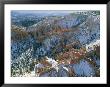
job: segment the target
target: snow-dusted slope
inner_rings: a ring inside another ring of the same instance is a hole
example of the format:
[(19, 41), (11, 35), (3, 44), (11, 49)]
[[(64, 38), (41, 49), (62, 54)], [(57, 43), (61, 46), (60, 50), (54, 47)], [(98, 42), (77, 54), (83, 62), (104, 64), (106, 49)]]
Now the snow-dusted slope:
[[(66, 45), (74, 43), (79, 42), (79, 43), (73, 46), (70, 46), (76, 49), (80, 49), (81, 47), (85, 47), (87, 52), (90, 52), (88, 48), (89, 47), (93, 48), (93, 45), (97, 45), (96, 44), (100, 45), (100, 17), (99, 15), (85, 14), (82, 13), (80, 14), (75, 13), (77, 14), (70, 14), (62, 16), (51, 16), (45, 17), (41, 20), (30, 26), (26, 27), (21, 27), (21, 25), (20, 24), (20, 30), (17, 26), (18, 30), (24, 31), (23, 32), (24, 34), (28, 34), (26, 35), (18, 34), (16, 35), (15, 32), (12, 31), (12, 38), (14, 38), (11, 43), (11, 52), (12, 66), (12, 72), (18, 72), (19, 74), (23, 72), (21, 71), (32, 72), (34, 69), (34, 65), (32, 61), (37, 60), (43, 59), (45, 56), (49, 57), (48, 62), (49, 62), (54, 65), (52, 65), (52, 70), (41, 75), (42, 76), (56, 76), (61, 77), (68, 76), (70, 75), (68, 69), (69, 65), (66, 66), (61, 64), (57, 64), (56, 60), (57, 54), (62, 53), (65, 51), (67, 51), (69, 50), (65, 48), (66, 46)], [(71, 65), (72, 69), (74, 69), (75, 76), (91, 76), (91, 73), (94, 77), (94, 72), (95, 74), (93, 67), (89, 62), (85, 60), (81, 60), (80, 62), (75, 64)], [(97, 66), (100, 66), (100, 58), (94, 57), (90, 59), (94, 60), (96, 62)], [(19, 35), (20, 35), (25, 38), (19, 38)], [(19, 21), (22, 20), (20, 17)], [(32, 18), (35, 17), (34, 15)], [(16, 17), (15, 20), (13, 21), (16, 21)], [(25, 17), (23, 20), (26, 19)], [(16, 32), (19, 33), (19, 31)], [(25, 64), (28, 63), (30, 64)], [(20, 67), (23, 66), (22, 68)], [(15, 71), (13, 71), (14, 70), (15, 68)], [(32, 66), (32, 70), (31, 68)]]

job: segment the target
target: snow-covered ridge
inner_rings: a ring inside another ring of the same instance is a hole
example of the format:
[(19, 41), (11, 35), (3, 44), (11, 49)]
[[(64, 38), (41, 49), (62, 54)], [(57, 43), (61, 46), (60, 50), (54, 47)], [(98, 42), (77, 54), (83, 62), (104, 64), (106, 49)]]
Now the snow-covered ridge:
[(100, 46), (100, 40), (96, 40), (95, 42), (91, 42), (90, 44), (86, 44), (86, 51), (89, 52), (93, 50), (95, 50), (94, 46)]
[[(88, 14), (79, 13), (75, 13), (77, 14), (72, 14), (61, 16), (49, 16), (44, 18), (38, 22), (27, 27), (15, 26), (11, 28), (15, 28), (14, 29), (18, 28), (18, 33), (20, 29), (21, 30), (28, 35), (24, 38), (23, 39), (19, 38), (19, 40), (15, 38), (15, 42), (14, 40), (12, 40), (11, 45), (11, 55), (12, 63), (11, 67), (12, 71), (12, 76), (27, 76), (29, 72), (30, 74), (33, 73), (33, 74), (29, 76), (35, 76), (35, 68), (43, 68), (44, 72), (40, 75), (38, 76), (55, 76), (59, 77), (66, 76), (97, 76), (95, 70), (96, 69), (91, 62), (94, 62), (94, 65), (98, 65), (98, 69), (100, 64), (100, 59), (98, 55), (93, 55), (92, 52), (95, 54), (94, 44), (96, 46), (100, 46), (100, 15), (94, 15), (87, 13)], [(75, 53), (77, 53), (79, 57), (79, 55), (80, 51), (82, 48), (85, 48), (87, 52), (94, 56), (88, 56), (86, 59), (86, 52), (82, 59), (82, 56), (80, 56), (81, 58), (78, 57), (78, 59), (75, 57), (76, 55)], [(58, 55), (62, 54), (66, 59), (62, 61), (59, 62), (58, 58), (62, 56), (60, 56)], [(74, 49), (78, 50), (76, 52), (74, 53), (73, 53), (69, 50)], [(43, 59), (45, 59), (46, 56), (45, 64), (43, 64), (39, 61), (43, 61)], [(12, 38), (14, 38), (15, 34), (16, 33), (12, 31)], [(69, 58), (73, 60), (71, 63), (67, 63), (67, 64), (64, 62), (70, 62)], [(86, 72), (85, 68), (88, 68), (89, 71)], [(65, 57), (66, 53), (70, 55)], [(77, 43), (74, 46), (72, 43)], [(24, 37), (21, 33), (20, 35)], [(72, 44), (71, 46), (67, 46), (71, 44)], [(75, 61), (74, 57), (77, 59)], [(23, 21), (25, 19), (24, 17)], [(31, 20), (31, 18), (28, 19)], [(72, 73), (72, 74), (70, 73), (71, 71)], [(26, 75), (21, 75), (24, 74)]]

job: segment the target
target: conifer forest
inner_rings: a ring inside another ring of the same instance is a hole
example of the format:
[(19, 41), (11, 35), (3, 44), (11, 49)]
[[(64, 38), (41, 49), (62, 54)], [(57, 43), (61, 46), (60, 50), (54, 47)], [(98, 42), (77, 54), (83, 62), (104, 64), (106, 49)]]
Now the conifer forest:
[(66, 10), (47, 10), (49, 11), (43, 10), (12, 10), (11, 13), (11, 64), (11, 77), (100, 77), (100, 11), (96, 10), (89, 10), (85, 11), (85, 10), (78, 11), (72, 10), (74, 11)]

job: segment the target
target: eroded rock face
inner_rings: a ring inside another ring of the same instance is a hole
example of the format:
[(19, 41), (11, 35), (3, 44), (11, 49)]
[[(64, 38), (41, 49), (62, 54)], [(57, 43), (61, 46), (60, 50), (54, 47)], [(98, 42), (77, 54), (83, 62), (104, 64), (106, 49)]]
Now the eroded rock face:
[(48, 72), (46, 72), (39, 76), (42, 77), (69, 77), (69, 72), (64, 69), (65, 68), (60, 68), (57, 73), (57, 70), (53, 68), (54, 69), (52, 69)]
[(84, 60), (82, 60), (78, 63), (73, 65), (73, 69), (74, 69), (76, 75), (80, 77), (88, 77), (96, 75), (95, 74), (94, 70), (90, 64), (86, 61)]
[[(33, 23), (33, 25), (26, 27), (21, 26), (21, 24), (17, 24), (20, 26), (13, 26), (12, 29), (19, 29), (16, 32), (19, 37), (20, 34), (22, 38), (16, 37), (15, 39), (14, 37), (16, 36), (15, 32), (12, 31), (12, 37), (13, 39), (11, 43), (11, 62), (12, 76), (18, 76), (25, 73), (26, 72), (32, 72), (34, 69), (35, 64), (32, 62), (36, 59), (37, 60), (39, 60), (45, 57), (46, 56), (55, 60), (56, 62), (57, 56), (59, 53), (63, 53), (68, 50), (66, 47), (67, 45), (72, 43), (75, 42), (80, 42), (76, 44), (71, 46), (71, 47), (75, 49), (79, 49), (82, 47), (84, 47), (88, 49), (88, 45), (89, 47), (93, 47), (93, 43), (98, 42), (96, 41), (100, 40), (100, 16), (98, 15), (92, 15), (91, 12), (87, 14), (70, 14), (62, 16), (57, 17), (51, 16), (45, 18), (45, 17), (38, 19), (37, 18), (34, 20), (38, 20), (40, 22)], [(67, 71), (68, 67), (75, 70), (74, 71), (75, 75), (73, 76), (95, 76), (95, 71), (93, 71), (97, 68), (94, 69), (93, 65), (91, 65), (88, 61), (84, 60), (79, 60), (81, 61), (75, 64), (67, 65), (66, 67), (60, 64), (58, 66), (58, 70), (55, 69), (57, 68), (54, 68), (48, 72), (45, 73), (40, 76), (44, 77), (42, 76), (59, 77), (66, 77), (70, 76), (68, 69)], [(98, 58), (95, 56), (94, 55), (91, 59), (96, 62), (95, 63), (99, 69), (100, 63), (100, 58)], [(19, 23), (21, 22), (16, 22), (16, 18), (14, 18), (14, 23)], [(21, 15), (19, 20), (21, 20), (21, 17), (25, 17)], [(19, 38), (19, 39), (16, 40), (16, 38)], [(100, 42), (97, 43), (100, 45)], [(29, 20), (30, 21), (31, 17)], [(20, 33), (19, 31), (20, 29)], [(23, 37), (22, 35), (23, 33)]]
[[(92, 65), (90, 61), (88, 61), (85, 59), (81, 59), (79, 62), (71, 64), (58, 64), (57, 62), (56, 66), (52, 66), (54, 67), (49, 70), (48, 71), (39, 73), (39, 75), (36, 73), (38, 76), (43, 77), (73, 77), (71, 76), (78, 77), (91, 77), (95, 76), (96, 73), (95, 72), (96, 67)], [(37, 67), (36, 70), (37, 72), (37, 68), (46, 68), (42, 66), (43, 67)], [(54, 62), (55, 60), (52, 59)], [(49, 59), (50, 60), (51, 60), (51, 58)], [(50, 61), (48, 62), (51, 63)]]

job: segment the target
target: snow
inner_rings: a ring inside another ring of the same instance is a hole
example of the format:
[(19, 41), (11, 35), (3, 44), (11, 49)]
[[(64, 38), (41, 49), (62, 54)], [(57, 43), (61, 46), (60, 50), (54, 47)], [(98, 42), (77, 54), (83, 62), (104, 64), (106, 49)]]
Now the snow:
[(93, 46), (95, 45), (100, 46), (100, 40), (96, 40), (95, 42), (91, 42), (90, 44), (86, 44), (86, 51), (88, 52), (95, 49), (94, 48)]
[(39, 63), (36, 65), (35, 64), (35, 68), (43, 68), (45, 66), (43, 64)]
[[(52, 58), (56, 58), (52, 56), (53, 48), (57, 48), (55, 50), (55, 52), (59, 53), (62, 51), (62, 47), (58, 47), (57, 44), (58, 46), (60, 42), (63, 37), (63, 35), (68, 36), (70, 36), (69, 39), (65, 39), (64, 42), (64, 44), (69, 44), (77, 40), (78, 41), (83, 45), (87, 47), (86, 48), (87, 52), (94, 50), (93, 45), (100, 45), (100, 16), (95, 16), (89, 15), (85, 16), (84, 14), (82, 15), (78, 15), (78, 14), (74, 16), (72, 15), (61, 16), (63, 17), (60, 19), (56, 17), (55, 19), (58, 21), (55, 25), (54, 23), (53, 25), (54, 21), (53, 17), (48, 17), (44, 20), (40, 20), (40, 22), (33, 25), (27, 28), (27, 32), (31, 31), (35, 31), (36, 29), (44, 27), (44, 30), (46, 30), (50, 32), (55, 27), (56, 29), (58, 25), (60, 27), (63, 29), (67, 28), (74, 29), (74, 27), (78, 27), (78, 32), (67, 32), (62, 35), (62, 37), (58, 35), (51, 35), (50, 37), (46, 37), (42, 42), (40, 45), (37, 42), (36, 38), (30, 37), (28, 37), (23, 40), (21, 40), (17, 42), (12, 41), (11, 47), (12, 65), (16, 70), (15, 70), (18, 76), (19, 76), (20, 69), (22, 69), (24, 76), (35, 76), (35, 72), (37, 68), (44, 68), (44, 65), (40, 63), (36, 64), (32, 70), (34, 69), (35, 70), (30, 73), (31, 74), (27, 73), (24, 74), (25, 71), (26, 73), (27, 68), (29, 68), (32, 66), (30, 65), (32, 61), (30, 60), (33, 58), (40, 58), (46, 56), (48, 56), (46, 61), (51, 64), (53, 69), (49, 72), (47, 72), (41, 75), (41, 76), (45, 77), (46, 76), (50, 76), (54, 77), (59, 76), (61, 77), (66, 76), (64, 77), (68, 76), (69, 71), (67, 67), (65, 65), (63, 61), (62, 64), (57, 64), (59, 63)], [(74, 70), (77, 76), (90, 76), (94, 75), (94, 71), (90, 64), (85, 60), (81, 60), (80, 62), (72, 65), (72, 67)], [(97, 66), (100, 66), (100, 59), (95, 57), (92, 59), (96, 62)], [(11, 36), (14, 36), (14, 32), (13, 35)], [(24, 28), (23, 30), (25, 31)], [(92, 60), (91, 58), (90, 60)]]
[(67, 67), (63, 67), (65, 70), (69, 72), (68, 68)]
[(46, 60), (47, 58), (46, 62), (47, 60), (51, 65), (52, 63), (52, 66), (53, 68), (57, 66), (58, 64), (59, 63), (54, 60), (55, 59), (49, 58), (46, 56)]
[(58, 62), (51, 58), (48, 58), (46, 55), (46, 60), (47, 58), (46, 62), (47, 60), (51, 65), (52, 63), (52, 68), (56, 69), (57, 73), (59, 68), (58, 66)]

